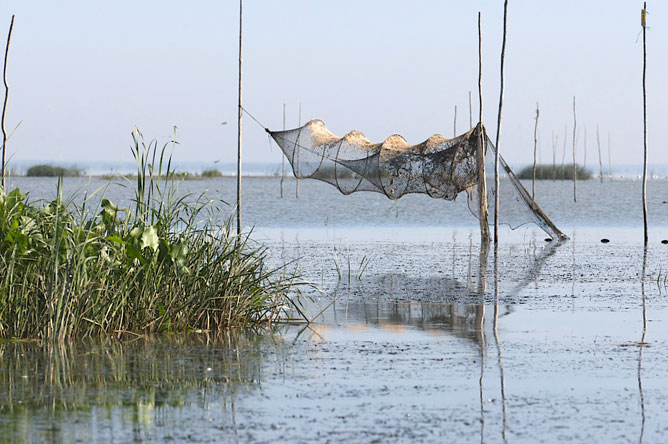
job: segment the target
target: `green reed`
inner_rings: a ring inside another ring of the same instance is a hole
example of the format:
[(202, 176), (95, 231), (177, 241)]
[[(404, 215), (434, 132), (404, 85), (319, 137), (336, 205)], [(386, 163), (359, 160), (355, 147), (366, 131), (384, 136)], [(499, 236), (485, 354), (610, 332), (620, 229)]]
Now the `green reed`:
[(136, 194), (129, 208), (120, 208), (105, 198), (91, 210), (94, 196), (86, 196), (80, 204), (63, 200), (60, 183), (56, 199), (47, 203), (32, 203), (17, 189), (7, 193), (0, 188), (0, 269), (5, 271), (0, 277), (0, 338), (36, 338), (60, 340), (102, 333), (119, 335), (170, 331), (211, 330), (276, 322), (287, 317), (289, 308), (300, 309), (291, 297), (295, 292), (295, 276), (268, 266), (266, 250), (252, 241), (247, 234), (237, 236), (229, 223), (215, 222), (224, 204), (203, 196), (181, 196), (177, 194), (170, 157), (166, 155), (169, 143), (159, 148), (156, 140), (146, 143), (140, 132), (134, 131), (132, 152), (137, 162)]
[[(569, 164), (559, 165), (544, 164), (536, 166), (536, 180), (573, 180), (573, 163)], [(593, 177), (591, 170), (580, 165), (577, 165), (577, 180), (589, 180)], [(532, 180), (533, 174), (533, 166), (528, 166), (520, 170), (517, 175), (519, 179), (526, 180)]]

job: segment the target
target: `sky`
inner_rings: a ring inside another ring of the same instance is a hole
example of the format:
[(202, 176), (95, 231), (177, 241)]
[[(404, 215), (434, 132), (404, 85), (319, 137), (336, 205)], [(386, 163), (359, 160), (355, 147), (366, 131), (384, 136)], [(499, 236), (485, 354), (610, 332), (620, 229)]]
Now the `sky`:
[[(0, 4), (0, 40), (3, 47), (12, 14), (16, 15), (7, 68), (7, 81), (10, 87), (6, 124), (9, 131), (22, 122), (7, 145), (8, 157), (16, 161), (131, 161), (131, 132), (136, 125), (147, 138), (167, 142), (177, 126), (174, 160), (236, 162), (239, 1), (187, 1), (164, 0), (97, 2), (85, 1), (3, 0)], [(269, 129), (282, 129), (283, 103), (287, 110), (287, 127), (297, 127), (301, 102), (301, 123), (318, 117), (339, 137), (356, 128), (378, 143), (394, 133), (402, 134), (409, 143), (418, 143), (438, 132), (450, 138), (454, 132), (454, 110), (457, 106), (457, 133), (469, 129), (469, 90), (473, 97), (473, 122), (477, 121), (478, 42), (477, 13), (482, 13), (484, 123), (492, 136), (496, 134), (503, 16), (503, 0), (432, 1), (344, 0), (333, 2), (299, 0), (245, 0), (244, 5), (243, 106)], [(555, 135), (557, 163), (562, 160), (566, 130), (566, 163), (572, 159), (573, 97), (576, 101), (578, 162), (584, 161), (585, 129), (588, 167), (598, 162), (596, 139), (597, 127), (605, 161), (609, 145), (613, 164), (642, 164), (643, 143), (641, 2), (628, 0), (509, 0), (504, 103), (499, 151), (511, 164), (522, 165), (532, 162), (536, 103), (539, 107), (539, 161), (551, 163)], [(647, 32), (649, 164), (668, 164), (668, 152), (662, 133), (664, 118), (668, 113), (668, 2), (650, 1)], [(244, 115), (243, 162), (281, 162), (280, 151), (270, 144), (262, 127)]]

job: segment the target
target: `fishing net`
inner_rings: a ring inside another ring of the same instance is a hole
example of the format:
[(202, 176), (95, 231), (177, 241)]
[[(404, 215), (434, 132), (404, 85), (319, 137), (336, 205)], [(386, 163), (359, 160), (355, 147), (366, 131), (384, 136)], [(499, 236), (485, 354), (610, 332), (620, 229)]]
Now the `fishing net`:
[[(477, 151), (480, 144), (485, 144), (486, 162), (487, 201), (492, 215), (496, 190), (493, 176), (495, 148), (487, 136), (482, 123), (456, 138), (448, 139), (438, 134), (417, 145), (409, 145), (401, 135), (392, 135), (381, 143), (370, 142), (361, 132), (354, 130), (341, 138), (332, 134), (321, 120), (311, 120), (302, 127), (281, 131), (268, 131), (284, 153), (292, 167), (295, 177), (300, 179), (311, 178), (327, 182), (335, 186), (345, 195), (358, 191), (371, 191), (381, 193), (393, 200), (410, 193), (420, 193), (446, 200), (455, 200), (460, 193), (466, 191), (469, 209), (479, 219)], [(499, 221), (514, 228), (532, 221), (554, 238), (561, 239), (566, 237), (547, 217), (537, 205), (504, 160), (500, 158), (500, 167), (505, 172), (500, 182), (500, 201)]]

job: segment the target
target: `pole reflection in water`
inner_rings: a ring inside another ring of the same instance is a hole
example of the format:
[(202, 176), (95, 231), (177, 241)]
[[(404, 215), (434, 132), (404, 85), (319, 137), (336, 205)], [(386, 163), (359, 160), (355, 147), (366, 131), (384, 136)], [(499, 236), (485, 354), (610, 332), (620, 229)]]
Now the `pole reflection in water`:
[(507, 416), (504, 369), (502, 358), (502, 350), (498, 334), (499, 302), (499, 285), (498, 262), (498, 249), (495, 247), (494, 264), (494, 292), (495, 296), (494, 315), (493, 330), (497, 351), (498, 364), (500, 377), (500, 384), (502, 407), (503, 422), (502, 429), (502, 436), (504, 443), (507, 443)]
[[(485, 303), (486, 281), (488, 254), (489, 244), (486, 242), (482, 242), (480, 250), (479, 261), (478, 286), (478, 293), (483, 301), (478, 305), (479, 317), (480, 344), (481, 360), (480, 377), (479, 381), (480, 393), (481, 436), (481, 443), (484, 443), (484, 430), (485, 426), (484, 403), (483, 382), (484, 378), (485, 356), (486, 345), (485, 338)], [(470, 259), (469, 264), (472, 263)]]
[(644, 396), (642, 384), (642, 359), (644, 347), (646, 346), (647, 321), (645, 284), (647, 256), (647, 249), (645, 246), (643, 257), (643, 264), (641, 278), (642, 313), (642, 332), (641, 339), (638, 345), (639, 350), (638, 355), (638, 362), (637, 375), (639, 394), (641, 413), (641, 428), (640, 432), (639, 443), (642, 443), (644, 434), (645, 422), (645, 409)]

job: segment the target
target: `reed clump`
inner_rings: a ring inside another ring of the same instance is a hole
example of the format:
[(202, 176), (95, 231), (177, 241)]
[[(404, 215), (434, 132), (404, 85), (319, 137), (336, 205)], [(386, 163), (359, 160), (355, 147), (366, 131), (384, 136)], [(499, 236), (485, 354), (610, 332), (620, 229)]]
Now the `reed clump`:
[(33, 203), (17, 189), (7, 193), (0, 188), (0, 310), (0, 338), (36, 338), (60, 340), (97, 334), (118, 334), (202, 330), (218, 330), (230, 327), (266, 324), (285, 319), (290, 308), (301, 309), (291, 298), (295, 290), (295, 276), (268, 266), (266, 249), (252, 242), (247, 235), (236, 235), (228, 223), (216, 223), (215, 218), (223, 208), (204, 196), (178, 196), (171, 169), (171, 157), (165, 158), (166, 143), (160, 150), (155, 140), (146, 144), (137, 130), (133, 135), (132, 152), (137, 162), (135, 198), (129, 208), (119, 208), (108, 200), (97, 197), (100, 203), (92, 210), (86, 205), (93, 201), (91, 195), (78, 205), (63, 199), (60, 183), (57, 199), (46, 203)]
[[(571, 164), (558, 165), (554, 166), (549, 164), (536, 165), (536, 180), (573, 180), (573, 174), (574, 170), (572, 162)], [(592, 171), (580, 165), (577, 165), (577, 180), (590, 180), (592, 177)], [(533, 166), (528, 166), (520, 170), (517, 175), (519, 179), (526, 180), (532, 180), (533, 174)]]
[(68, 168), (56, 166), (45, 164), (38, 164), (40, 165), (35, 165), (29, 168), (26, 173), (26, 176), (33, 177), (78, 177), (83, 175), (83, 171), (77, 168), (72, 167)]
[(216, 178), (223, 177), (223, 175), (221, 171), (214, 169), (206, 169), (208, 170), (203, 170), (201, 174), (201, 177), (206, 178)]

